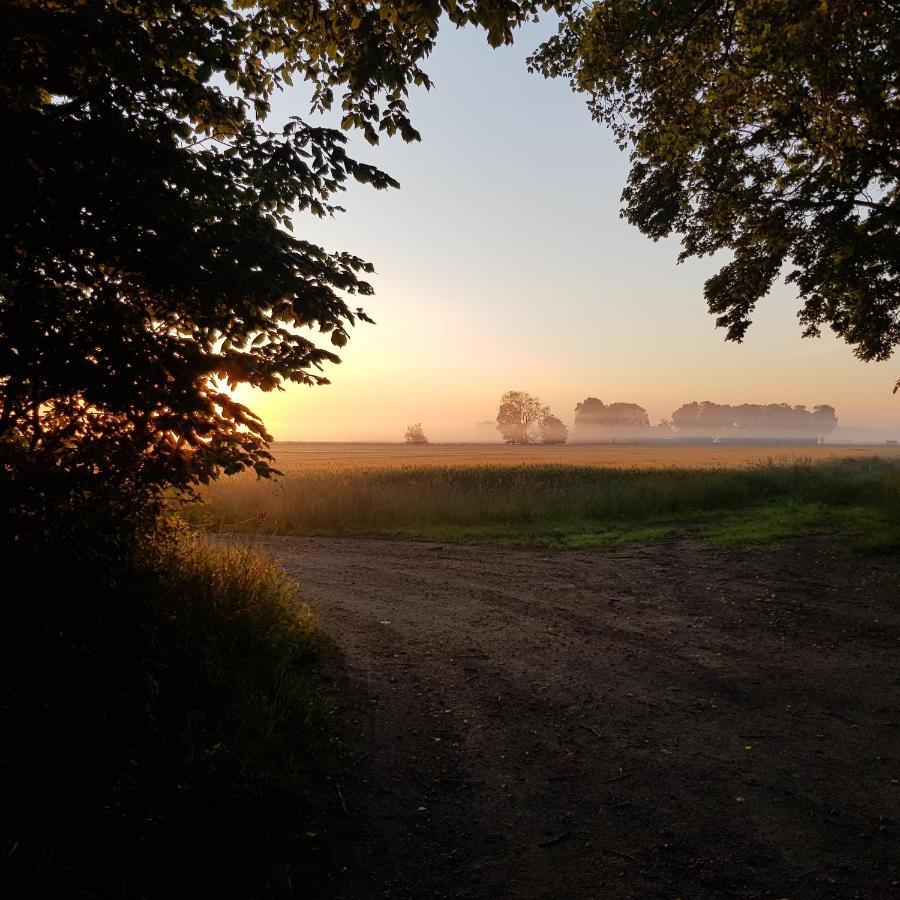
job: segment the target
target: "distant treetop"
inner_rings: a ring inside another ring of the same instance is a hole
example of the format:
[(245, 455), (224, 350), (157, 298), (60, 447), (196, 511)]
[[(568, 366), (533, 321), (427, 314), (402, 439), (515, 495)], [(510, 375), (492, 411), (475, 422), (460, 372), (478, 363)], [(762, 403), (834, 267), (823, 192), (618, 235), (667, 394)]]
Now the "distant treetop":
[(428, 439), (423, 430), (421, 423), (417, 423), (408, 426), (405, 433), (405, 443), (413, 445), (425, 445), (429, 443)]
[(575, 405), (574, 439), (588, 440), (611, 439), (650, 427), (649, 417), (646, 410), (638, 404), (623, 402), (607, 404), (595, 397), (589, 397)]
[(540, 429), (541, 443), (546, 444), (565, 444), (568, 438), (568, 429), (564, 423), (557, 417), (549, 413), (549, 410), (540, 423)]
[(539, 442), (546, 444), (564, 444), (568, 436), (568, 430), (562, 421), (552, 414), (549, 407), (543, 405), (539, 399), (523, 391), (508, 391), (501, 398), (496, 421), (497, 428), (505, 442), (513, 444), (527, 444)]
[(754, 404), (728, 405), (704, 401), (685, 404), (672, 413), (672, 424), (679, 433), (718, 437), (726, 435), (752, 437), (805, 435), (823, 438), (837, 427), (837, 418), (835, 408), (829, 405), (815, 406), (811, 411), (801, 405), (793, 406), (785, 403), (762, 405)]
[(525, 444), (536, 442), (539, 438), (541, 421), (549, 412), (539, 399), (525, 392), (512, 390), (504, 393), (500, 400), (496, 421), (497, 428), (506, 443)]

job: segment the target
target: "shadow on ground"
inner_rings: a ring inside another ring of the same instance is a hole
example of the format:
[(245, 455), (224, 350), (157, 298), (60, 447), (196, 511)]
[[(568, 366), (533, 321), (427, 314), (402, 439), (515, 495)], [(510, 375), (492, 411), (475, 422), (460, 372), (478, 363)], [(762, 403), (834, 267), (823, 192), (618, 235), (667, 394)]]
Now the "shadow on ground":
[(692, 543), (669, 543), (625, 550), (562, 553), (406, 542), (266, 537), (251, 539), (300, 582), (301, 591), (345, 657), (351, 685), (338, 729), (348, 767), (345, 782), (335, 784), (342, 803), (344, 853), (331, 875), (329, 897), (499, 897), (532, 898), (655, 897), (886, 897), (897, 892), (900, 780), (898, 649), (900, 559), (847, 557), (824, 544), (805, 542), (748, 551), (715, 549)]

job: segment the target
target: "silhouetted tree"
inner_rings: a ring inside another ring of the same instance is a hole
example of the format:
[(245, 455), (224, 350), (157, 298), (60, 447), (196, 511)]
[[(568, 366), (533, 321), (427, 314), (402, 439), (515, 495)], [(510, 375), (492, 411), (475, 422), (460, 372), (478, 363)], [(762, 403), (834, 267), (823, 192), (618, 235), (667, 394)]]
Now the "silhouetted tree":
[(405, 434), (405, 443), (415, 445), (425, 445), (429, 443), (428, 439), (423, 430), (421, 423), (416, 423), (407, 427)]
[(815, 436), (821, 440), (837, 426), (837, 420), (834, 408), (830, 406), (817, 406), (812, 413), (803, 405), (792, 406), (786, 403), (762, 405), (756, 404), (743, 404), (736, 406), (705, 401), (685, 404), (672, 414), (672, 425), (683, 434), (716, 438), (724, 436), (756, 438), (770, 437), (775, 438), (807, 437)]
[(619, 402), (606, 405), (601, 399), (589, 397), (577, 404), (575, 409), (574, 432), (575, 438), (583, 441), (607, 439), (615, 439), (621, 435), (636, 436), (643, 429), (649, 428), (650, 424), (648, 415), (645, 409), (637, 404)]
[(564, 423), (557, 417), (548, 412), (540, 421), (540, 436), (542, 444), (565, 444), (568, 438), (568, 429)]
[(370, 264), (347, 252), (332, 253), (291, 234), (295, 210), (325, 217), (338, 209), (333, 196), (352, 180), (383, 189), (397, 184), (385, 174), (348, 156), (343, 133), (292, 116), (282, 127), (266, 124), (271, 98), (298, 77), (309, 82), (316, 112), (341, 104), (344, 128), (359, 128), (371, 143), (383, 133), (417, 140), (404, 99), (411, 86), (431, 84), (420, 64), (433, 48), (442, 15), (455, 25), (481, 25), (492, 45), (511, 41), (514, 29), (544, 5), (535, 0), (416, 3), (405, 0), (324, 0), (316, 3), (138, 0), (7, 0), (0, 30), (0, 357), (0, 472), (5, 480), (3, 512), (21, 527), (44, 506), (57, 510), (115, 493), (121, 503), (142, 506), (169, 486), (184, 487), (248, 467), (269, 475), (268, 434), (259, 418), (225, 389), (241, 384), (272, 391), (288, 381), (313, 385), (327, 383), (321, 369), (347, 341), (350, 327), (366, 314), (347, 305), (354, 295), (368, 296)]
[(847, 341), (862, 360), (887, 359), (900, 341), (900, 156), (895, 89), (898, 80), (897, 9), (893, 3), (806, 0), (648, 3), (631, 0), (606, 0), (574, 7), (559, 30), (529, 61), (546, 76), (562, 76), (586, 96), (593, 117), (611, 127), (622, 147), (631, 147), (631, 170), (623, 196), (625, 217), (655, 240), (676, 232), (682, 236), (682, 259), (727, 250), (732, 259), (704, 285), (707, 304), (730, 341), (744, 338), (755, 304), (767, 294), (784, 265), (803, 302), (801, 320), (809, 337), (826, 325)]
[(734, 415), (733, 408), (729, 405), (719, 405), (706, 400), (701, 403), (694, 401), (680, 407), (673, 412), (671, 418), (673, 426), (678, 432), (716, 438), (734, 427)]
[(519, 391), (508, 391), (501, 398), (496, 420), (498, 430), (506, 443), (527, 444), (536, 441), (540, 434), (541, 421), (549, 415), (549, 409), (541, 404), (539, 399), (525, 392)]
[(835, 407), (827, 405), (818, 405), (814, 407), (811, 417), (815, 432), (822, 443), (826, 437), (830, 433), (837, 427), (838, 422)]

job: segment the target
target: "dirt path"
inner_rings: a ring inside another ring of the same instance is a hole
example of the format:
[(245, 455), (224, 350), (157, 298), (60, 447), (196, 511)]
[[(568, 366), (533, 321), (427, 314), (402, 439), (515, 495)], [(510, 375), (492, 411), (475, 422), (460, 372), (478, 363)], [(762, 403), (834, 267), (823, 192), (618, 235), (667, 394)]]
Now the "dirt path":
[(726, 552), (684, 543), (618, 551), (560, 553), (391, 541), (260, 538), (259, 543), (289, 571), (344, 655), (354, 689), (341, 729), (354, 772), (340, 788), (348, 811), (347, 871), (337, 874), (328, 896), (409, 898), (900, 897), (900, 560), (869, 560), (832, 554), (817, 546)]

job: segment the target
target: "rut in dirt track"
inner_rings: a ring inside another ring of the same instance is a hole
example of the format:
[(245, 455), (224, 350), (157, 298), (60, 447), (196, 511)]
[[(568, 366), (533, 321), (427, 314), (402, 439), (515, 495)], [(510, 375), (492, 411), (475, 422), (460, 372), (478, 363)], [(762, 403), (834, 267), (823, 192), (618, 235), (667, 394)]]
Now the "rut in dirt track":
[(299, 582), (301, 593), (344, 656), (353, 690), (340, 727), (353, 770), (341, 788), (350, 838), (327, 894), (334, 897), (609, 898), (646, 897), (900, 897), (898, 858), (900, 560), (866, 561), (808, 543), (766, 550), (724, 551), (685, 542), (618, 551), (565, 552), (452, 546), (400, 541), (274, 538), (253, 539)]

